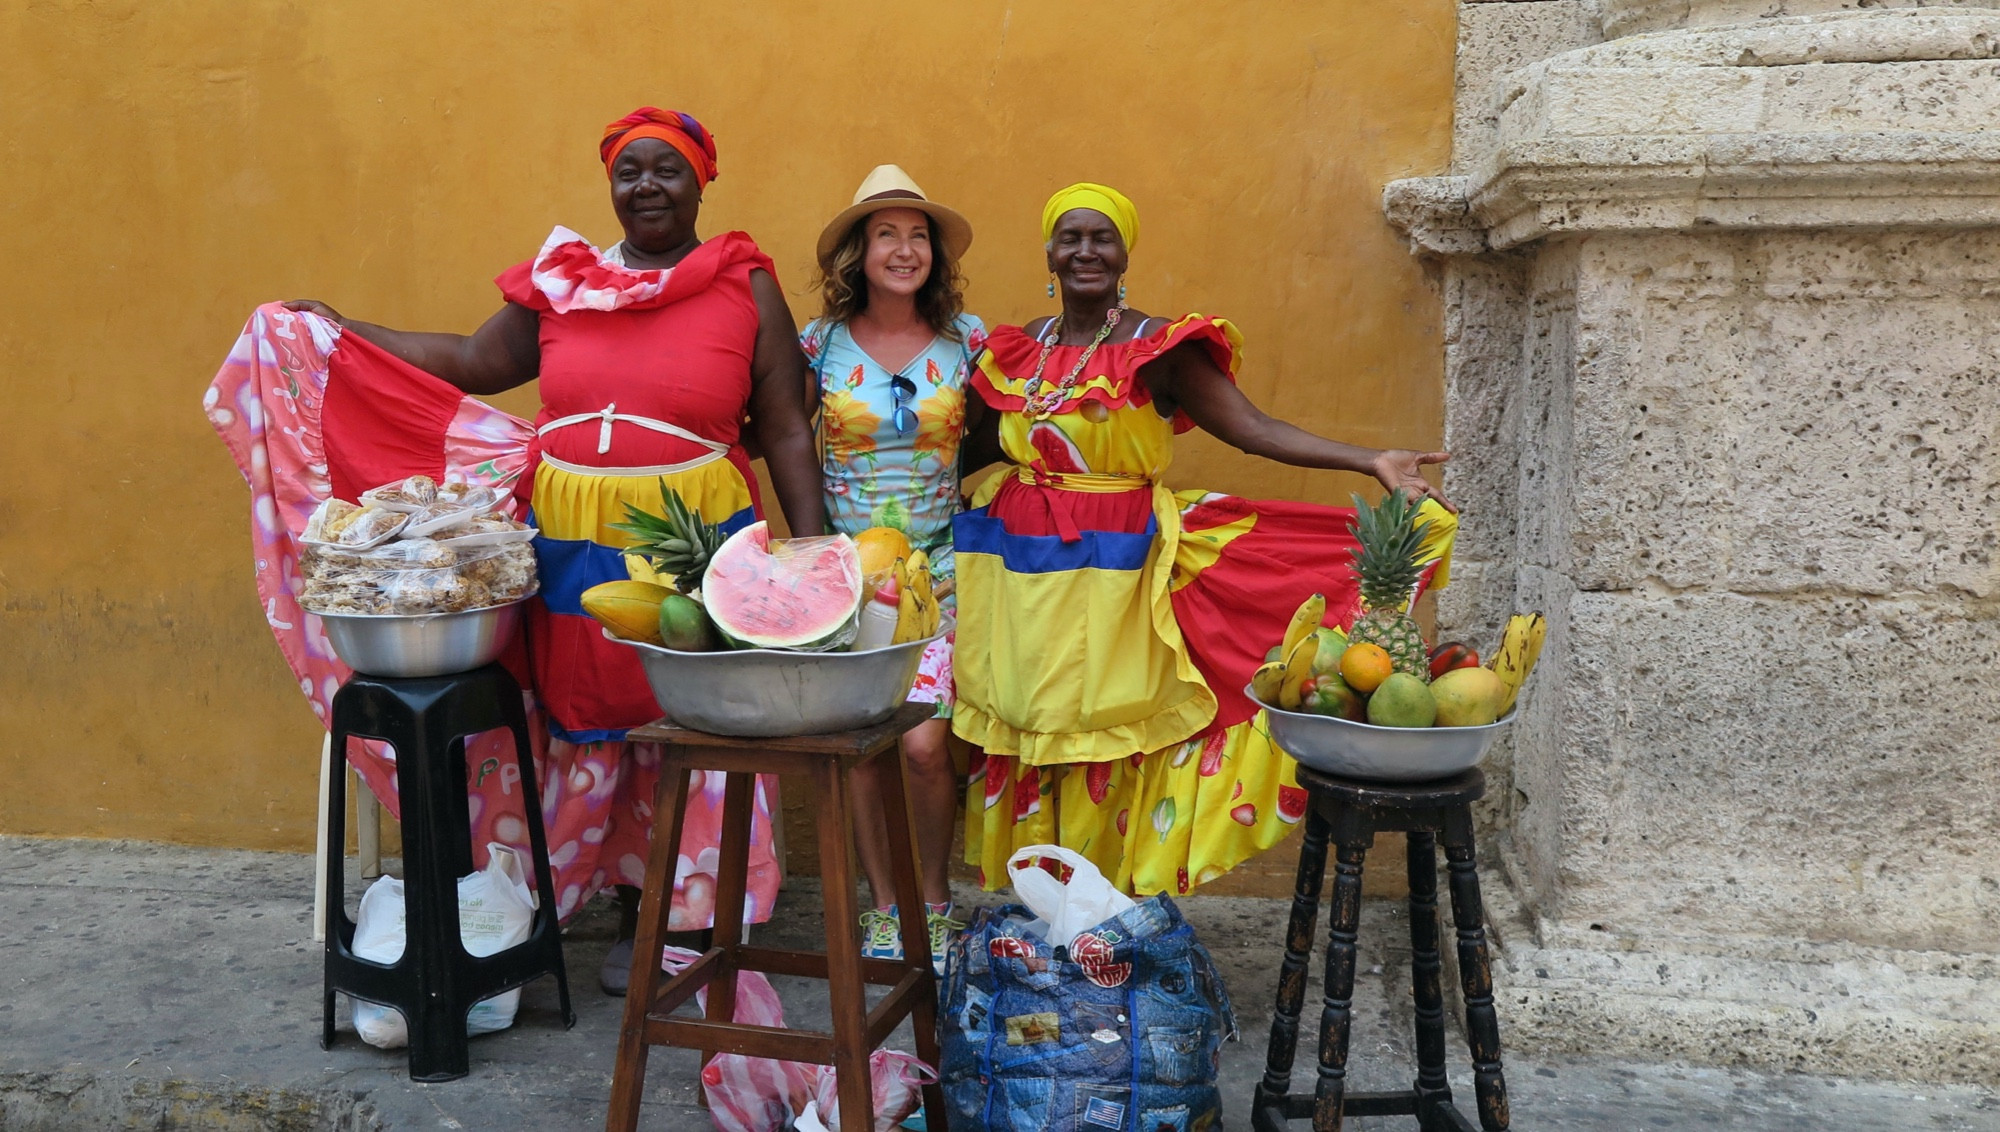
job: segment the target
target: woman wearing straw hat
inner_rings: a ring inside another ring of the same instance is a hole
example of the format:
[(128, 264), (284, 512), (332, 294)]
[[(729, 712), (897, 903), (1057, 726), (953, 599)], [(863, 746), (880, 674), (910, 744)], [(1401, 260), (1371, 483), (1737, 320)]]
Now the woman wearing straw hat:
[[(1447, 459), (1446, 453), (1364, 448), (1319, 437), (1262, 413), (1235, 386), (1243, 338), (1230, 322), (1194, 313), (1154, 318), (1126, 305), (1123, 277), (1140, 232), (1137, 209), (1117, 190), (1087, 182), (1060, 190), (1044, 205), (1042, 227), (1056, 315), (995, 330), (969, 384), (989, 411), (967, 444), (983, 449), (996, 437), (1011, 465), (982, 484), (974, 507), (955, 519), (960, 592), (955, 732), (984, 751), (968, 796), (967, 853), (989, 887), (1006, 883), (1008, 859), (1023, 846), (1054, 842), (1084, 853), (1125, 891), (1186, 893), (1276, 843), (1305, 812), (1292, 761), (1273, 745), (1243, 687), (1300, 602), (1315, 591), (1328, 595), (1328, 615), (1345, 625), (1355, 614), (1347, 510), (1166, 488), (1174, 435), (1198, 426), (1236, 448), (1290, 465), (1356, 471), (1419, 496), (1437, 496), (1419, 470)], [(1455, 520), (1438, 501), (1424, 501), (1434, 538), (1425, 546), (1423, 582), (1438, 582)]]
[[(818, 379), (826, 513), (833, 530), (855, 536), (872, 527), (896, 527), (929, 556), (946, 612), (953, 608), (952, 518), (959, 508), (959, 450), (965, 422), (965, 381), (986, 337), (980, 319), (963, 312), (957, 263), (971, 242), (972, 229), (961, 214), (928, 198), (898, 165), (881, 165), (868, 174), (848, 207), (827, 223), (818, 242), (823, 310), (802, 332), (801, 344)], [(946, 875), (957, 792), (946, 740), (953, 701), (950, 638), (927, 649), (909, 698), (938, 704), (937, 717), (905, 735), (903, 744), (933, 959), (941, 968), (944, 944), (955, 927)], [(878, 793), (864, 789), (855, 794), (857, 841), (862, 868), (877, 899), (891, 891), (890, 863)], [(900, 959), (898, 908), (881, 904), (862, 915), (863, 955)]]

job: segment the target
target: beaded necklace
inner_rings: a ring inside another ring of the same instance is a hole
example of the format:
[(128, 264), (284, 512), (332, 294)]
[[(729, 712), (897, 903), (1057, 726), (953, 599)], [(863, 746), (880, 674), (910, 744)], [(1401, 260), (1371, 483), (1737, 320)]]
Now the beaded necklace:
[(1043, 373), (1060, 335), (1063, 315), (1058, 314), (1048, 328), (1032, 376), (1025, 386), (1023, 412), (1034, 420), (1045, 420), (1065, 403), (1083, 371), (1095, 353), (1121, 321), (1126, 306), (1121, 302), (1108, 310), (1104, 326), (1097, 331), (1073, 367), (1052, 386), (1045, 387)]

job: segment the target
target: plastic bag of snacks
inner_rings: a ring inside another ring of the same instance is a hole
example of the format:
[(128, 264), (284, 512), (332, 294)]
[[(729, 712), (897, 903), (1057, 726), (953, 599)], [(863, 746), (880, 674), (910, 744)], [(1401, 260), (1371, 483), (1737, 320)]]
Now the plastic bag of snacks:
[(535, 558), (529, 543), (535, 531), (496, 511), (492, 489), (451, 482), (439, 487), (427, 477), (419, 476), (363, 494), (364, 504), (328, 499), (313, 515), (300, 539), (304, 589), (299, 604), (317, 614), (419, 615), (477, 610), (520, 600), (538, 592)]

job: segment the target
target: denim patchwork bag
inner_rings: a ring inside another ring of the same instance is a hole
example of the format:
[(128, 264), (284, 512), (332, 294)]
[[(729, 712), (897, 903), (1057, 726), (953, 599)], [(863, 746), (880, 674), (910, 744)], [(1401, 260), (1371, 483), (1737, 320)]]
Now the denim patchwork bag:
[(1212, 960), (1169, 896), (1150, 898), (1078, 935), (1068, 948), (1054, 947), (1027, 929), (1035, 915), (1021, 904), (983, 910), (948, 951), (941, 1033), (943, 1083), (954, 1129), (1029, 1132), (1205, 1132), (1220, 1127), (1221, 1110), (1216, 1078), (1222, 1041), (1236, 1036), (1233, 1013)]

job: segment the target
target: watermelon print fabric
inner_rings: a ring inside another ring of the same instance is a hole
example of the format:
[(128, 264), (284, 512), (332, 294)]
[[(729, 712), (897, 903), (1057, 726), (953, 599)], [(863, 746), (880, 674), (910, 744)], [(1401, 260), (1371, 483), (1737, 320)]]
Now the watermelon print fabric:
[[(989, 888), (1007, 884), (1006, 861), (1021, 847), (1051, 842), (1084, 854), (1120, 889), (1139, 894), (1185, 894), (1278, 843), (1304, 816), (1305, 793), (1295, 784), (1295, 762), (1272, 742), (1261, 713), (1242, 689), (1301, 601), (1316, 591), (1328, 597), (1328, 624), (1350, 625), (1359, 608), (1351, 567), (1351, 510), (1166, 487), (1174, 436), (1193, 422), (1159, 414), (1139, 373), (1146, 363), (1183, 344), (1204, 350), (1233, 381), (1243, 339), (1226, 321), (1193, 314), (1128, 341), (1101, 346), (1059, 412), (1036, 421), (1021, 410), (1042, 345), (1018, 327), (997, 327), (970, 384), (1000, 416), (1001, 445), (1015, 467), (984, 482), (974, 507), (956, 518), (959, 605), (955, 733), (978, 748), (967, 798), (966, 856)], [(1439, 581), (1456, 519), (1431, 502), (1423, 513), (1439, 536), (1422, 584)], [(1046, 372), (1069, 373), (1084, 347), (1056, 346)]]

